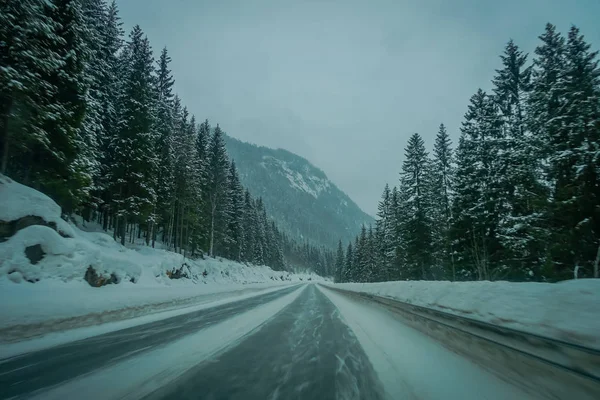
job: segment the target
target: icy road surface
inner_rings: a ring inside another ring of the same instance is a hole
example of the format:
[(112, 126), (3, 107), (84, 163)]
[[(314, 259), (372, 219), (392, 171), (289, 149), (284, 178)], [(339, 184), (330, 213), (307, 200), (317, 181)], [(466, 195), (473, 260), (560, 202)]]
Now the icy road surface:
[(291, 287), (218, 306), (6, 359), (0, 361), (0, 398), (77, 399), (245, 399), (504, 399), (528, 399), (527, 395), (508, 385), (399, 321), (390, 313), (376, 305), (353, 300), (315, 285)]

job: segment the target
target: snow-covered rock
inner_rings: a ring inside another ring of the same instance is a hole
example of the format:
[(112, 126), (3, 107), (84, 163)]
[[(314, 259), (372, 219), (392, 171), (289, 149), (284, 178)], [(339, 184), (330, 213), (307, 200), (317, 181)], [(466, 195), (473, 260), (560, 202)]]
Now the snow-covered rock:
[(61, 218), (61, 210), (59, 206), (45, 194), (20, 184), (1, 174), (0, 175), (0, 224), (17, 221), (29, 217), (39, 217), (48, 224), (55, 227), (64, 236), (73, 236), (73, 231), (70, 225)]

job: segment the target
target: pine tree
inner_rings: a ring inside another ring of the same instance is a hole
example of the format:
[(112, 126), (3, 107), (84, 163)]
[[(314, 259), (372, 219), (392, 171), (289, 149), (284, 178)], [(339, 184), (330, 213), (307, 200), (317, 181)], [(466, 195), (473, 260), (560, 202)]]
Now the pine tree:
[[(162, 239), (164, 243), (170, 243), (175, 215), (175, 154), (173, 109), (174, 95), (172, 91), (174, 80), (169, 65), (171, 60), (165, 47), (157, 63), (155, 71), (156, 78), (155, 82), (156, 108), (157, 117), (155, 121), (156, 143), (155, 154), (159, 155), (158, 161), (156, 186), (157, 202), (156, 208), (157, 220), (157, 225), (162, 226), (163, 235)], [(152, 234), (152, 245), (154, 246), (156, 235)]]
[(501, 172), (499, 155), (502, 147), (502, 137), (501, 122), (498, 116), (496, 104), (480, 89), (472, 98), (461, 129), (461, 135), (456, 155), (455, 194), (453, 205), (451, 235), (457, 264), (461, 267), (460, 275), (464, 279), (491, 279), (501, 255), (501, 246), (497, 237), (499, 221), (503, 204), (501, 180), (498, 176)]
[[(208, 156), (207, 175), (208, 180), (207, 185), (209, 209), (210, 255), (214, 256), (216, 252), (222, 251), (222, 245), (224, 242), (225, 236), (227, 212), (226, 207), (227, 190), (226, 186), (227, 180), (227, 172), (229, 164), (223, 138), (223, 133), (218, 124), (214, 131), (209, 144)], [(263, 263), (261, 250), (260, 262)], [(262, 233), (264, 237), (264, 226)]]
[(504, 149), (501, 153), (501, 178), (506, 197), (506, 213), (500, 222), (499, 237), (504, 249), (503, 256), (507, 276), (521, 278), (539, 276), (539, 261), (544, 252), (542, 242), (546, 241), (541, 231), (541, 223), (546, 195), (543, 187), (538, 178), (541, 169), (539, 165), (540, 156), (536, 142), (527, 130), (524, 112), (530, 88), (531, 67), (525, 67), (527, 56), (520, 51), (513, 41), (509, 41), (502, 58), (503, 67), (498, 70), (494, 83), (495, 100), (498, 104), (502, 120)]
[(248, 190), (245, 190), (244, 195), (244, 207), (243, 230), (244, 238), (243, 236), (242, 256), (242, 260), (249, 262), (254, 261), (254, 249), (257, 236), (258, 224), (254, 207), (254, 203)]
[(345, 264), (344, 253), (341, 240), (338, 243), (338, 247), (336, 255), (335, 266), (335, 270), (334, 281), (337, 283), (342, 282), (342, 281), (344, 274), (344, 268)]
[(92, 208), (96, 208), (102, 201), (98, 195), (100, 187), (96, 186), (102, 173), (100, 165), (102, 158), (100, 153), (103, 138), (107, 135), (103, 121), (103, 110), (106, 102), (109, 75), (113, 71), (109, 70), (109, 60), (105, 51), (107, 45), (108, 11), (107, 6), (104, 0), (82, 0), (82, 11), (85, 25), (84, 40), (88, 50), (88, 57), (85, 64), (84, 73), (87, 89), (85, 99), (87, 109), (78, 134), (80, 144), (76, 162), (91, 178), (90, 199), (84, 211), (84, 217), (87, 221)]
[(102, 58), (107, 72), (100, 77), (104, 80), (97, 86), (102, 87), (102, 96), (99, 100), (101, 104), (101, 113), (102, 135), (97, 138), (98, 150), (97, 158), (98, 166), (98, 173), (95, 177), (92, 194), (92, 202), (97, 203), (100, 211), (99, 217), (102, 221), (103, 227), (106, 231), (112, 221), (110, 215), (114, 213), (110, 178), (114, 159), (113, 151), (119, 136), (119, 101), (124, 98), (122, 94), (123, 84), (124, 66), (120, 57), (120, 52), (122, 48), (124, 34), (115, 1), (107, 9), (104, 29), (99, 30), (103, 33)]
[(52, 19), (49, 10), (52, 4), (39, 0), (9, 0), (0, 3), (0, 63), (0, 138), (0, 173), (7, 174), (19, 179), (26, 184), (31, 182), (30, 174), (34, 160), (33, 149), (50, 149), (50, 136), (43, 125), (53, 116), (54, 105), (49, 101), (57, 89), (54, 83), (45, 78), (58, 71), (62, 64), (61, 55), (55, 50), (60, 46), (65, 45), (64, 39), (57, 35), (59, 24)]
[(346, 252), (346, 256), (343, 270), (341, 280), (339, 281), (344, 282), (351, 282), (352, 280), (352, 273), (354, 266), (353, 261), (354, 257), (352, 243), (349, 243)]
[(431, 187), (430, 162), (422, 138), (416, 133), (410, 137), (406, 150), (401, 177), (401, 187), (406, 219), (403, 223), (401, 230), (406, 244), (405, 249), (407, 261), (406, 268), (410, 279), (427, 279), (431, 262), (431, 254), (432, 222), (430, 218), (431, 202)]
[[(228, 186), (227, 200), (229, 203), (227, 207), (228, 214), (227, 219), (228, 223), (226, 237), (228, 238), (227, 257), (237, 261), (241, 260), (243, 244), (243, 235), (242, 231), (243, 227), (244, 209), (244, 194), (243, 189), (240, 183), (234, 160), (230, 165), (227, 182)], [(274, 249), (272, 261), (275, 263), (277, 261), (275, 251)], [(276, 241), (276, 237), (272, 237), (272, 241)]]
[(434, 145), (432, 169), (432, 215), (435, 222), (432, 227), (433, 245), (433, 254), (438, 264), (446, 271), (451, 270), (450, 274), (446, 273), (452, 280), (456, 280), (455, 267), (451, 253), (449, 233), (450, 229), (452, 194), (452, 188), (454, 175), (453, 154), (451, 146), (451, 142), (445, 126), (441, 123)]
[[(253, 209), (254, 215), (253, 220), (255, 224), (255, 228), (256, 236), (254, 242), (253, 264), (257, 265), (265, 265), (265, 250), (266, 236), (265, 227), (261, 218), (262, 214), (262, 199), (258, 198), (255, 202)], [(308, 260), (310, 258), (308, 256), (304, 259)]]
[(47, 134), (49, 146), (31, 148), (33, 157), (30, 163), (31, 169), (30, 179), (34, 186), (40, 189), (58, 202), (66, 213), (76, 210), (87, 197), (91, 182), (90, 170), (78, 156), (80, 152), (87, 153), (86, 147), (94, 138), (87, 139), (82, 134), (81, 127), (86, 111), (86, 103), (87, 81), (84, 68), (90, 54), (85, 40), (87, 31), (80, 0), (54, 0), (47, 10), (48, 15), (54, 22), (56, 27), (55, 34), (62, 40), (53, 42), (53, 51), (58, 55), (61, 66), (40, 77), (55, 88), (47, 99), (53, 111), (52, 117), (44, 121), (43, 128)]
[(569, 32), (565, 52), (565, 61), (564, 74), (559, 85), (564, 98), (559, 117), (560, 125), (550, 131), (550, 145), (553, 153), (550, 159), (550, 170), (555, 182), (551, 215), (553, 236), (552, 241), (552, 255), (558, 279), (568, 278), (574, 269), (582, 269), (583, 275), (592, 276), (600, 239), (600, 217), (597, 206), (600, 202), (600, 81), (600, 70), (598, 66), (597, 52), (592, 52), (577, 28), (573, 26)]
[(394, 211), (391, 202), (391, 194), (389, 185), (385, 185), (381, 200), (378, 205), (378, 210), (376, 224), (376, 234), (377, 240), (376, 244), (377, 250), (377, 270), (375, 279), (383, 281), (391, 280), (395, 252), (394, 251), (395, 228), (394, 223)]
[(114, 207), (119, 221), (119, 226), (115, 231), (121, 238), (121, 243), (125, 244), (125, 235), (128, 224), (133, 222), (142, 223), (150, 216), (155, 199), (154, 184), (156, 167), (155, 146), (155, 136), (152, 130), (154, 122), (153, 107), (153, 60), (150, 45), (139, 26), (135, 26), (130, 35), (130, 40), (123, 55), (123, 62), (126, 67), (126, 75), (124, 84), (123, 97), (120, 102), (121, 112), (118, 137), (111, 143), (114, 160), (111, 169), (111, 177)]

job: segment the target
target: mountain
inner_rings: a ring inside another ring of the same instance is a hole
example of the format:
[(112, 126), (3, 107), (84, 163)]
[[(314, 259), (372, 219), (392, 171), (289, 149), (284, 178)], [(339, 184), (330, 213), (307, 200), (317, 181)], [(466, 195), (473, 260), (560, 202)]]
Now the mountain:
[(227, 150), (231, 158), (236, 162), (242, 183), (255, 196), (263, 198), (268, 212), (291, 236), (308, 242), (333, 248), (340, 238), (345, 242), (352, 239), (360, 229), (361, 225), (372, 223), (374, 219), (365, 213), (342, 191), (333, 184), (321, 170), (302, 157), (283, 149), (274, 149), (255, 145), (227, 136), (226, 141)]

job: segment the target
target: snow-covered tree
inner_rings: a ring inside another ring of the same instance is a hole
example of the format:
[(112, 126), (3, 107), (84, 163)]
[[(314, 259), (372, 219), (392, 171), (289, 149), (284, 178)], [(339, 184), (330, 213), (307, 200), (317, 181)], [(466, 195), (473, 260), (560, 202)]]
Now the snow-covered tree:
[(562, 101), (557, 118), (561, 123), (549, 131), (551, 154), (549, 162), (551, 174), (555, 184), (551, 217), (552, 235), (552, 256), (558, 278), (563, 279), (568, 277), (575, 268), (579, 268), (583, 274), (592, 275), (593, 267), (600, 242), (600, 216), (598, 212), (600, 200), (600, 71), (598, 64), (597, 52), (591, 50), (578, 28), (573, 26), (569, 32), (565, 50), (565, 61), (564, 70), (559, 84)]
[(451, 253), (449, 233), (450, 229), (452, 194), (452, 190), (454, 174), (453, 153), (451, 146), (451, 142), (445, 126), (441, 123), (434, 145), (431, 176), (432, 194), (432, 218), (434, 222), (432, 226), (432, 240), (433, 254), (436, 262), (446, 273), (452, 280), (456, 280), (455, 267)]
[(154, 119), (153, 58), (149, 42), (138, 25), (132, 31), (122, 59), (126, 72), (122, 97), (120, 101), (120, 121), (118, 136), (112, 140), (110, 150), (114, 159), (111, 167), (112, 199), (120, 225), (114, 230), (121, 238), (121, 243), (125, 243), (126, 230), (129, 223), (145, 223), (150, 216), (155, 199), (155, 174), (157, 167), (155, 149)]
[(530, 89), (531, 67), (526, 67), (527, 55), (522, 53), (511, 39), (507, 45), (504, 53), (501, 57), (502, 66), (494, 80), (494, 99), (498, 106), (502, 123), (504, 145), (499, 155), (501, 160), (501, 174), (499, 178), (502, 182), (503, 190), (506, 194), (504, 208), (498, 231), (498, 235), (503, 248), (503, 256), (507, 277), (532, 278), (541, 276), (539, 261), (544, 252), (542, 244), (545, 240), (541, 225), (547, 196), (540, 180), (540, 155), (536, 140), (527, 129), (524, 112)]
[(402, 169), (400, 186), (402, 201), (401, 205), (404, 209), (405, 219), (401, 224), (401, 234), (405, 243), (406, 260), (405, 271), (411, 279), (428, 279), (431, 262), (432, 223), (430, 214), (431, 208), (431, 164), (426, 151), (423, 140), (419, 134), (415, 133), (410, 138), (405, 151), (405, 158)]
[(503, 204), (500, 154), (503, 141), (501, 121), (498, 116), (497, 106), (481, 88), (472, 98), (461, 129), (461, 134), (456, 154), (456, 169), (454, 189), (455, 193), (453, 204), (451, 233), (453, 250), (457, 257), (455, 261), (461, 270), (456, 272), (464, 279), (491, 279), (496, 268), (501, 247), (497, 236), (499, 221)]

